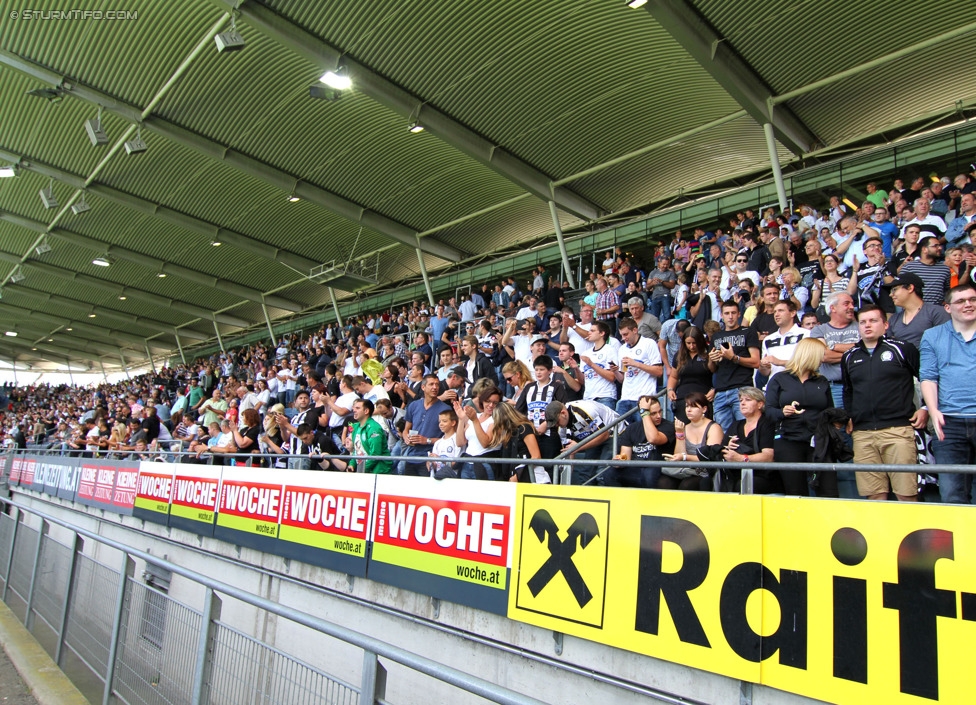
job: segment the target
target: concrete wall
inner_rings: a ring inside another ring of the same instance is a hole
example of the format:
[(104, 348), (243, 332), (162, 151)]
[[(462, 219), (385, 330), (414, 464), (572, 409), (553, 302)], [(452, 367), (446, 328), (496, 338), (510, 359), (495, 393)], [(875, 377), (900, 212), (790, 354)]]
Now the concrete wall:
[[(610, 703), (628, 705), (658, 701), (647, 690), (663, 691), (696, 703), (798, 705), (815, 701), (766, 687), (745, 685), (736, 680), (565, 635), (561, 654), (556, 654), (556, 641), (552, 632), (477, 610), (378, 583), (225, 543), (58, 499), (17, 490), (15, 499), (63, 520), (296, 609), (371, 636), (550, 703)], [(221, 620), (346, 681), (358, 684), (362, 665), (361, 650), (229, 598), (224, 598)], [(479, 702), (483, 700), (393, 663), (386, 663), (389, 673), (387, 699), (400, 705)], [(198, 610), (202, 604), (204, 588), (175, 575), (168, 595)], [(85, 554), (117, 570), (121, 557), (118, 551), (86, 540)], [(70, 546), (71, 533), (55, 525), (50, 537)], [(141, 575), (145, 565), (137, 563), (136, 576)], [(39, 522), (33, 517), (27, 522), (36, 527)]]

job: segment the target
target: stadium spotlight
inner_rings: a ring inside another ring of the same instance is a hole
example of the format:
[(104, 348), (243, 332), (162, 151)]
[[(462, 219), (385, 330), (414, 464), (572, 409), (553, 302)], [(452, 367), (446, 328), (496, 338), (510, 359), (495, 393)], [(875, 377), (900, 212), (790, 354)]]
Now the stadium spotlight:
[(44, 237), (35, 249), (35, 253), (39, 256), (51, 251), (52, 249), (46, 237)]
[(236, 11), (231, 15), (231, 27), (229, 31), (215, 35), (215, 43), (218, 49), (218, 53), (238, 51), (244, 48), (245, 42), (242, 36), (236, 29)]
[[(80, 199), (77, 203), (72, 204), (71, 209), (75, 215), (79, 215), (86, 212), (90, 210), (91, 207), (87, 204), (85, 200), (85, 195), (83, 191)], [(48, 245), (48, 251), (50, 248)]]
[(52, 178), (47, 188), (39, 190), (39, 195), (45, 209), (57, 208), (59, 204), (53, 193), (53, 178)]
[(141, 127), (137, 129), (137, 136), (133, 139), (125, 142), (124, 145), (125, 150), (128, 155), (138, 154), (147, 151), (147, 146), (145, 142), (141, 137)]
[(93, 146), (98, 146), (107, 143), (108, 139), (107, 134), (104, 132), (101, 121), (102, 113), (102, 108), (99, 106), (97, 117), (86, 121), (85, 124), (86, 131)]
[(424, 131), (425, 127), (418, 122), (415, 122), (410, 124), (408, 128), (410, 132), (416, 134)]
[(341, 95), (340, 91), (321, 84), (314, 84), (309, 87), (309, 93), (310, 97), (317, 99), (331, 102), (339, 99)]
[(15, 164), (0, 167), (0, 178), (10, 178), (15, 177), (19, 175), (19, 166)]
[(14, 269), (14, 270), (9, 277), (10, 281), (14, 283), (18, 283), (26, 278), (26, 276), (23, 272), (21, 267), (19, 266)]
[(630, 0), (627, 4), (629, 8), (635, 9), (639, 8), (647, 4), (647, 0)]
[(352, 86), (352, 81), (346, 71), (345, 67), (340, 66), (333, 70), (329, 70), (320, 77), (319, 81), (329, 87), (341, 91), (350, 89)]
[(216, 239), (214, 239), (210, 241), (210, 245), (213, 247), (218, 247), (222, 245), (223, 244), (220, 240)]
[(96, 258), (92, 260), (92, 264), (98, 266), (107, 267), (111, 266), (112, 260), (106, 256), (96, 257)]

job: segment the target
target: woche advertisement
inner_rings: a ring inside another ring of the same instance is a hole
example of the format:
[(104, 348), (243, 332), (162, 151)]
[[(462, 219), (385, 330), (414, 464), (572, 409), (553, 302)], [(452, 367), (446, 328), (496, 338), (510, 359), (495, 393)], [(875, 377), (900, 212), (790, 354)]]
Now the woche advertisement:
[(515, 493), (515, 483), (476, 483), (460, 480), (438, 480), (381, 475), (376, 478), (375, 515), (371, 534), (372, 548), (368, 578), (502, 615), (506, 613), (512, 542), (512, 510)]

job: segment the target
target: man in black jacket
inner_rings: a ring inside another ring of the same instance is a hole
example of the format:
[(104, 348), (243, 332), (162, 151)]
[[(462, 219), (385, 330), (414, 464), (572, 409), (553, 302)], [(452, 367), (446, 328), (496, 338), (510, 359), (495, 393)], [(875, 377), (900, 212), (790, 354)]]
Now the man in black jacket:
[(461, 340), (459, 365), (465, 367), (467, 374), (467, 379), (473, 384), (480, 379), (487, 377), (497, 385), (497, 379), (494, 366), (489, 357), (479, 351), (478, 338), (473, 335), (466, 335)]
[[(887, 322), (885, 314), (877, 305), (867, 305), (858, 312), (858, 325), (862, 339), (844, 354), (841, 361), (844, 403), (853, 420), (854, 460), (856, 464), (916, 464), (917, 458), (913, 425), (923, 429), (928, 418), (926, 411), (916, 411), (914, 400), (914, 379), (918, 378), (920, 361), (918, 349), (910, 343), (884, 338)], [(885, 500), (892, 490), (900, 501), (917, 501), (918, 490), (916, 473), (856, 472), (855, 476), (859, 494), (869, 499)]]

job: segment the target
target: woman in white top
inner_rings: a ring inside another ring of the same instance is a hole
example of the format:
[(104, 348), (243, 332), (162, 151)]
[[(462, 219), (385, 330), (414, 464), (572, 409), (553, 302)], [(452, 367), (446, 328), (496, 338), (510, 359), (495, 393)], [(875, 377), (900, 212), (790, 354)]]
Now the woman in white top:
[(492, 446), (491, 441), (493, 425), (493, 412), (496, 406), (502, 402), (502, 393), (496, 387), (489, 387), (477, 398), (473, 400), (473, 406), (462, 406), (459, 401), (454, 403), (454, 408), (458, 418), (456, 437), (458, 447), (462, 448), (460, 479), (494, 479), (494, 472), (490, 464), (481, 459), (493, 457), (497, 454), (498, 446)]

